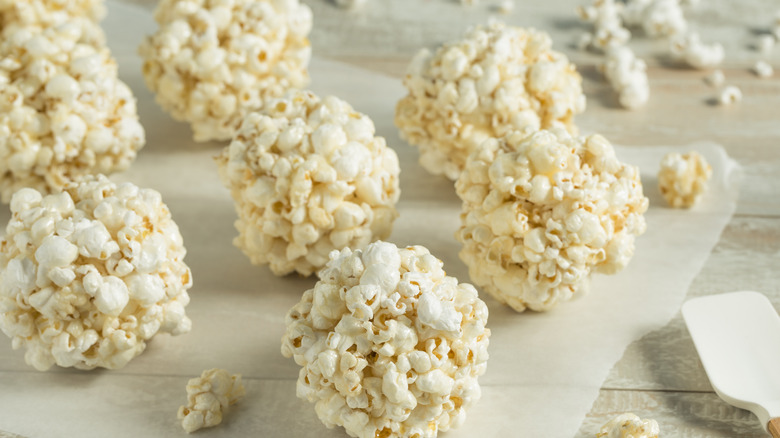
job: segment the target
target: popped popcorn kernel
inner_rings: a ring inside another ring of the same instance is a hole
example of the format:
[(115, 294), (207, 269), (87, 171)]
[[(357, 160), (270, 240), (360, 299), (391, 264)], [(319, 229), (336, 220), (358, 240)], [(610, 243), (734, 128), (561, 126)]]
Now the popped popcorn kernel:
[(676, 208), (690, 208), (700, 200), (707, 189), (707, 183), (712, 174), (712, 169), (702, 155), (694, 151), (686, 154), (669, 153), (661, 160), (661, 166), (658, 176), (659, 189), (669, 205)]
[(319, 273), (320, 279), (287, 314), (281, 350), (284, 357), (292, 357), (301, 368), (297, 384), (297, 397), (314, 403), (317, 415), (327, 428), (342, 426), (351, 437), (388, 437), (397, 436), (432, 438), (463, 423), (467, 411), (482, 396), (478, 379), (486, 370), (490, 331), (487, 327), (488, 309), (474, 287), (445, 275), (442, 262), (421, 246), (397, 248), (394, 244), (378, 241), (361, 250), (346, 249), (331, 252), (329, 264)]
[(584, 7), (581, 6), (577, 8), (577, 12), (582, 21), (592, 23), (594, 28), (590, 38), (585, 43), (585, 37), (581, 37), (579, 44), (583, 50), (589, 46), (602, 51), (607, 51), (612, 48), (625, 45), (630, 40), (631, 34), (623, 25), (622, 18), (623, 9), (625, 5), (614, 0), (596, 0), (592, 5)]
[(540, 130), (529, 136), (517, 131), (499, 139), (490, 139), (471, 155), (456, 185), (457, 194), (462, 200), (461, 226), (455, 237), (463, 246), (459, 256), (468, 267), (471, 280), (500, 301), (521, 312), (527, 308), (537, 311), (546, 311), (586, 290), (592, 273), (614, 274), (624, 268), (633, 256), (635, 237), (644, 233), (646, 226), (644, 217), (649, 201), (643, 194), (638, 168), (619, 161), (611, 144), (603, 136), (573, 137), (563, 129)]
[(88, 176), (66, 185), (63, 192), (45, 196), (30, 187), (19, 190), (11, 200), (12, 217), (0, 242), (0, 329), (11, 338), (14, 349), (26, 348), (25, 362), (42, 372), (54, 365), (84, 369), (99, 367), (118, 370), (144, 351), (147, 341), (159, 332), (178, 334), (189, 332), (192, 324), (183, 311), (189, 300), (188, 290), (192, 283), (190, 270), (183, 260), (186, 253), (180, 233), (159, 193), (149, 189), (141, 189), (130, 183), (114, 184), (102, 175)]
[(705, 69), (712, 68), (722, 63), (725, 56), (725, 52), (723, 46), (719, 43), (715, 43), (707, 44), (702, 42), (698, 34), (694, 32), (690, 32), (676, 37), (671, 40), (670, 49), (673, 56), (681, 60), (691, 67), (698, 69)]
[(46, 27), (50, 27), (62, 25), (76, 18), (86, 18), (96, 22), (102, 20), (106, 13), (105, 5), (103, 0), (0, 0), (0, 30), (10, 25), (20, 25), (24, 26), (35, 25)]
[(478, 26), (468, 30), (461, 40), (444, 44), (433, 53), (424, 49), (417, 54), (408, 68), (404, 83), (410, 93), (398, 102), (395, 115), (395, 122), (403, 139), (420, 148), (420, 164), (430, 172), (454, 180), (459, 175), (469, 154), (488, 138), (504, 135), (513, 130), (533, 131), (558, 125), (574, 132), (573, 117), (585, 110), (585, 98), (581, 86), (581, 78), (575, 68), (562, 53), (551, 50), (552, 43), (549, 35), (543, 32), (518, 28), (495, 22), (486, 26)]
[(145, 132), (138, 120), (135, 98), (128, 86), (118, 79), (116, 62), (105, 47), (94, 44), (94, 39), (103, 39), (103, 34), (98, 25), (86, 19), (74, 20), (56, 27), (10, 26), (4, 29), (5, 37), (0, 44), (0, 124), (0, 197), (6, 204), (15, 191), (27, 186), (46, 193), (57, 193), (71, 181), (87, 174), (116, 172), (128, 168), (145, 142)]
[(725, 82), (725, 76), (722, 70), (717, 69), (705, 76), (704, 79), (705, 83), (710, 86), (716, 88), (720, 88)]
[(658, 438), (660, 434), (660, 429), (658, 423), (652, 419), (643, 420), (634, 414), (630, 413), (625, 413), (616, 417), (604, 425), (596, 436), (598, 438)]
[(191, 123), (195, 141), (228, 140), (233, 136), (241, 121), (248, 113), (262, 106), (267, 99), (282, 96), (287, 90), (305, 87), (309, 82), (307, 67), (311, 56), (311, 48), (308, 38), (312, 25), (312, 11), (307, 5), (296, 0), (161, 0), (155, 12), (155, 19), (161, 28), (155, 34), (146, 38), (139, 50), (144, 61), (143, 72), (147, 86), (156, 96), (157, 103), (177, 120)]
[(618, 46), (610, 49), (607, 53), (607, 58), (601, 68), (613, 89), (618, 92), (618, 100), (621, 106), (628, 109), (636, 109), (646, 104), (650, 93), (645, 61), (636, 57), (631, 49), (626, 46)]
[(347, 103), (335, 97), (321, 99), (310, 92), (295, 91), (282, 98), (272, 99), (261, 112), (251, 113), (245, 118), (234, 139), (217, 159), (221, 179), (231, 191), (238, 215), (236, 226), (240, 235), (233, 241), (256, 265), (268, 264), (275, 274), (282, 275), (295, 271), (307, 277), (326, 264), (330, 251), (346, 247), (362, 248), (372, 241), (388, 237), (397, 214), (395, 206), (400, 195), (398, 156), (386, 144), (384, 138), (375, 136), (375, 127), (370, 118), (356, 111)]
[(753, 72), (760, 78), (768, 78), (774, 76), (774, 70), (772, 66), (765, 61), (761, 60), (757, 61), (753, 68)]
[(231, 375), (225, 370), (217, 368), (203, 371), (200, 377), (189, 380), (186, 388), (188, 402), (187, 406), (180, 406), (176, 417), (181, 420), (183, 429), (189, 434), (202, 428), (215, 426), (221, 424), (223, 417), (223, 412), (236, 403), (245, 395), (245, 391), (240, 374)]
[(739, 102), (742, 100), (742, 93), (740, 88), (731, 85), (724, 88), (720, 93), (718, 97), (718, 103), (724, 106)]

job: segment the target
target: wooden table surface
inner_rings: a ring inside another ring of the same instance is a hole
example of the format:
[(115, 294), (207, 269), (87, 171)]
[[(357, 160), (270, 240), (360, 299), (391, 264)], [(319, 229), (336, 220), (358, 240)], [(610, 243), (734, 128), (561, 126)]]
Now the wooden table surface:
[[(566, 53), (582, 73), (589, 108), (575, 120), (584, 132), (599, 132), (615, 143), (626, 145), (684, 145), (700, 139), (718, 142), (742, 165), (744, 173), (737, 212), (687, 294), (692, 297), (744, 289), (759, 291), (769, 296), (776, 308), (780, 308), (780, 134), (780, 71), (775, 78), (759, 79), (748, 70), (759, 59), (766, 59), (778, 69), (780, 65), (780, 45), (767, 57), (753, 49), (758, 34), (767, 30), (780, 4), (777, 0), (707, 0), (685, 14), (692, 26), (701, 32), (704, 41), (718, 41), (726, 47), (727, 57), (722, 67), (728, 82), (742, 88), (743, 102), (727, 107), (713, 106), (716, 90), (703, 83), (704, 72), (687, 69), (668, 60), (665, 43), (640, 37), (629, 44), (647, 62), (652, 98), (646, 107), (634, 112), (618, 109), (614, 95), (597, 71), (600, 55), (576, 51), (571, 43), (587, 28), (578, 21), (574, 8), (585, 1), (571, 0), (518, 1), (513, 14), (497, 17), (509, 23), (546, 30), (552, 35), (555, 48)], [(679, 312), (667, 326), (631, 344), (612, 370), (577, 436), (594, 436), (600, 425), (625, 410), (658, 421), (664, 437), (752, 437), (767, 436), (752, 413), (726, 405), (712, 390)], [(336, 8), (330, 0), (304, 0), (314, 11), (315, 26), (311, 38), (315, 55), (343, 61), (400, 78), (410, 57), (422, 46), (430, 47), (458, 36), (470, 24), (480, 23), (495, 15), (495, 3), (484, 0), (476, 6), (464, 7), (456, 0), (369, 0), (363, 11), (347, 12)], [(122, 0), (152, 8), (154, 0)]]

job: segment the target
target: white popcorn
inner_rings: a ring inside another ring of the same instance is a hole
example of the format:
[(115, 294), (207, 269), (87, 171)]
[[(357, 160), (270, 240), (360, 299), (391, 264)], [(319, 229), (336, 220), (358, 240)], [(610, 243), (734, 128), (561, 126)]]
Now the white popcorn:
[(312, 12), (308, 6), (296, 0), (161, 0), (154, 16), (160, 27), (157, 33), (145, 39), (140, 48), (140, 54), (144, 60), (143, 73), (147, 85), (156, 95), (156, 101), (177, 120), (191, 123), (195, 141), (227, 140), (232, 137), (244, 116), (262, 106), (267, 99), (282, 96), (288, 89), (305, 87), (309, 81), (307, 69), (311, 53), (310, 43), (307, 37), (312, 27)]
[(106, 11), (103, 0), (0, 0), (0, 30), (11, 24), (24, 26), (35, 25), (49, 27), (62, 25), (76, 18), (86, 18), (98, 23), (105, 16)]
[(645, 105), (649, 98), (649, 86), (645, 63), (642, 59), (636, 58), (632, 50), (626, 46), (612, 47), (608, 52), (606, 61), (601, 68), (613, 89), (619, 93), (619, 102), (624, 108), (635, 109)]
[(0, 329), (11, 338), (13, 348), (26, 348), (25, 361), (42, 372), (54, 365), (84, 369), (99, 367), (119, 369), (144, 350), (147, 341), (160, 331), (175, 334), (189, 332), (191, 323), (183, 311), (189, 300), (187, 290), (192, 284), (189, 268), (183, 261), (186, 251), (177, 227), (157, 192), (127, 183), (116, 185), (100, 175), (86, 177), (66, 185), (62, 193), (44, 196), (30, 187), (19, 190), (11, 200), (12, 217), (6, 228), (6, 235), (0, 242)]
[(3, 202), (8, 202), (14, 192), (24, 187), (30, 187), (45, 193), (59, 192), (69, 182), (85, 174), (109, 173), (126, 169), (146, 142), (144, 131), (138, 120), (135, 101), (131, 91), (117, 76), (117, 66), (106, 48), (97, 48), (84, 38), (94, 33), (102, 35), (99, 26), (86, 19), (75, 20), (66, 24), (47, 28), (10, 26), (3, 31), (9, 36), (0, 42), (0, 120), (0, 194)]
[(515, 6), (515, 4), (514, 0), (502, 0), (498, 5), (497, 10), (498, 8), (498, 12), (502, 14), (507, 15), (511, 14), (514, 10)]
[[(582, 20), (593, 24), (594, 28), (589, 44), (595, 48), (600, 50), (605, 51), (613, 47), (621, 46), (627, 43), (632, 34), (623, 26), (621, 16), (624, 4), (611, 0), (596, 0), (591, 6), (585, 7), (579, 7), (577, 11)], [(584, 40), (579, 42), (584, 45)]]
[(760, 78), (768, 78), (773, 76), (774, 70), (772, 66), (765, 61), (761, 60), (757, 61), (753, 68), (753, 72)]
[(648, 200), (643, 194), (638, 168), (619, 162), (611, 145), (603, 136), (573, 137), (561, 129), (539, 131), (530, 136), (515, 131), (501, 139), (490, 139), (469, 158), (465, 169), (456, 183), (456, 190), (463, 203), (460, 228), (455, 237), (464, 245), (459, 255), (468, 267), (472, 281), (499, 300), (517, 311), (532, 310), (545, 311), (587, 289), (591, 273), (613, 274), (625, 267), (633, 256), (635, 238), (647, 229), (643, 215), (648, 207)]
[(764, 34), (764, 35), (759, 36), (756, 45), (757, 50), (764, 54), (769, 54), (775, 46), (776, 41), (773, 35)]
[(458, 426), (465, 420), (466, 412), (482, 395), (477, 378), (486, 371), (490, 331), (487, 327), (488, 309), (473, 287), (445, 274), (442, 263), (421, 246), (398, 248), (390, 243), (378, 241), (371, 244), (364, 250), (345, 249), (333, 252), (327, 265), (319, 274), (320, 279), (288, 313), (281, 351), (285, 357), (293, 357), (301, 369), (297, 384), (298, 397), (314, 403), (317, 415), (328, 428), (343, 426), (348, 434), (355, 437), (379, 437), (402, 436), (429, 438)]
[(721, 105), (728, 105), (742, 101), (742, 92), (738, 87), (734, 86), (726, 86), (720, 93), (718, 97), (718, 103)]
[(598, 438), (658, 438), (660, 434), (660, 429), (658, 423), (654, 420), (650, 419), (644, 420), (632, 413), (625, 413), (616, 417), (604, 425), (596, 436)]
[(679, 0), (654, 0), (650, 1), (642, 0), (638, 1), (634, 0), (633, 3), (646, 4), (641, 16), (641, 25), (648, 36), (655, 37), (667, 37), (683, 34), (687, 29), (687, 24), (682, 11)]
[(722, 45), (718, 43), (706, 44), (701, 42), (699, 35), (695, 31), (672, 39), (671, 44), (671, 51), (672, 55), (683, 61), (690, 66), (699, 69), (706, 69), (714, 67), (722, 63), (725, 53)]
[(690, 208), (698, 202), (707, 189), (707, 183), (712, 174), (712, 168), (700, 154), (694, 151), (687, 154), (669, 153), (662, 159), (658, 179), (659, 189), (669, 205), (676, 208)]
[(487, 138), (504, 135), (513, 130), (529, 130), (561, 126), (574, 131), (573, 116), (585, 110), (585, 98), (581, 86), (581, 78), (574, 67), (563, 54), (551, 50), (551, 39), (546, 33), (507, 26), (496, 22), (486, 26), (471, 28), (461, 40), (445, 44), (432, 53), (426, 50), (419, 52), (409, 66), (404, 81), (409, 93), (396, 106), (395, 121), (404, 140), (420, 148), (420, 164), (431, 173), (444, 175), (453, 180), (459, 175), (469, 154)]
[(704, 80), (710, 87), (720, 88), (725, 82), (725, 76), (722, 70), (715, 70), (703, 78)]
[(386, 146), (384, 138), (375, 136), (375, 128), (370, 118), (356, 111), (347, 103), (335, 97), (319, 98), (310, 92), (295, 91), (282, 98), (272, 99), (262, 112), (248, 114), (234, 138), (217, 159), (221, 179), (231, 191), (238, 215), (236, 226), (240, 235), (233, 241), (256, 264), (269, 264), (274, 274), (281, 275), (296, 271), (306, 277), (326, 264), (331, 250), (347, 247), (363, 248), (371, 241), (388, 237), (397, 214), (395, 205), (399, 197), (399, 165), (396, 153)]
[(190, 379), (186, 387), (188, 402), (187, 406), (180, 406), (176, 417), (181, 420), (183, 429), (189, 434), (202, 428), (215, 426), (221, 424), (223, 417), (223, 412), (230, 406), (235, 404), (245, 395), (245, 391), (240, 374), (230, 375), (226, 370), (220, 369), (204, 370), (199, 378)]

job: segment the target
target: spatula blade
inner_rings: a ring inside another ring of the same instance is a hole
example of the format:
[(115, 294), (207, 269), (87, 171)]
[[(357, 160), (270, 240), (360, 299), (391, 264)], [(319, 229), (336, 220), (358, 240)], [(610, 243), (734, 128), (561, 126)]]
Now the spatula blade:
[(716, 392), (724, 401), (735, 406), (753, 411), (766, 429), (769, 419), (780, 416), (780, 318), (769, 300), (759, 292), (741, 291), (691, 299), (682, 306), (682, 314), (710, 381)]

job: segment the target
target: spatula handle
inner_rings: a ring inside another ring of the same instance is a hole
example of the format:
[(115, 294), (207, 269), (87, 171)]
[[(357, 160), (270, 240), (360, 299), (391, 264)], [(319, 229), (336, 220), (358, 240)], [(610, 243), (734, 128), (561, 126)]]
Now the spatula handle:
[(775, 417), (777, 418), (772, 418), (768, 423), (767, 428), (773, 438), (780, 438), (780, 417)]

